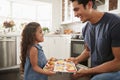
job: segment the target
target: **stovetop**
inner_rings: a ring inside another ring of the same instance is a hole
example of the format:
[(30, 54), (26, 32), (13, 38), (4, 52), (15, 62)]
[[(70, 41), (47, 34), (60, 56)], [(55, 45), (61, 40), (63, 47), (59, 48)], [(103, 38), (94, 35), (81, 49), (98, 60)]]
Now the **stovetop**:
[(71, 37), (71, 39), (74, 39), (83, 40), (83, 38), (82, 34), (73, 34)]

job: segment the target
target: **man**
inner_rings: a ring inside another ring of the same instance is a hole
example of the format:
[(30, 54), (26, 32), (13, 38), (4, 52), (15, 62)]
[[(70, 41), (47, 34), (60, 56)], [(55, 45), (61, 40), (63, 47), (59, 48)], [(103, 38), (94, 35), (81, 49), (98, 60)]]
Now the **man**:
[(87, 22), (86, 26), (83, 29), (83, 35), (85, 44), (85, 48), (83, 52), (79, 56), (74, 58), (70, 58), (70, 60), (72, 60), (76, 63), (81, 62), (91, 57), (91, 68), (85, 69), (83, 68), (78, 71), (74, 74), (74, 77), (80, 77), (92, 75), (91, 79), (89, 80), (120, 80), (120, 44), (120, 17), (114, 14), (109, 13), (105, 12), (100, 12), (95, 9), (96, 8), (95, 4), (95, 0), (70, 0), (72, 3), (74, 14), (76, 17), (80, 18), (80, 19), (83, 23), (86, 22)]

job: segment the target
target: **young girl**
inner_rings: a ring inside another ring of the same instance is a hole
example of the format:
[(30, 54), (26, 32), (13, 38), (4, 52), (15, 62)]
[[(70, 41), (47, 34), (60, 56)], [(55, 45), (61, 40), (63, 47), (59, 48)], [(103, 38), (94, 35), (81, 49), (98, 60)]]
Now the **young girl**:
[(55, 73), (51, 71), (47, 71), (43, 70), (43, 68), (47, 62), (47, 61), (41, 46), (39, 43), (39, 42), (43, 42), (44, 41), (43, 36), (42, 30), (40, 26), (41, 25), (35, 22), (30, 22), (32, 23), (27, 24), (23, 30), (22, 34), (21, 49), (21, 66), (22, 70), (24, 73), (24, 80), (48, 80), (48, 76), (51, 75), (55, 74)]

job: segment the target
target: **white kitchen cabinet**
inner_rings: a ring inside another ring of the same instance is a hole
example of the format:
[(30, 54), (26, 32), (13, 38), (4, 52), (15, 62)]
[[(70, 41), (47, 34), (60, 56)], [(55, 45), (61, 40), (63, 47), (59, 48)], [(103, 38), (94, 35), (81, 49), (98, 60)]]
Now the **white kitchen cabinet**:
[(71, 23), (72, 21), (73, 13), (72, 9), (72, 5), (70, 1), (71, 0), (62, 0), (62, 24)]
[(20, 64), (20, 49), (21, 37), (20, 36), (16, 36), (16, 44), (17, 48), (16, 46), (17, 54), (16, 52), (17, 60), (17, 64)]
[(54, 46), (50, 44), (54, 44), (54, 39), (53, 39), (50, 37), (44, 37), (44, 42), (42, 44), (40, 43), (42, 46), (45, 54), (47, 58), (49, 58), (53, 56), (51, 53), (53, 53), (54, 47)]
[(71, 57), (70, 56), (70, 39), (71, 39), (70, 35), (62, 36), (58, 36), (60, 35), (56, 36), (45, 36), (44, 41), (41, 45), (43, 46), (43, 49), (45, 54), (48, 59), (52, 57), (54, 57), (58, 59), (63, 59)]

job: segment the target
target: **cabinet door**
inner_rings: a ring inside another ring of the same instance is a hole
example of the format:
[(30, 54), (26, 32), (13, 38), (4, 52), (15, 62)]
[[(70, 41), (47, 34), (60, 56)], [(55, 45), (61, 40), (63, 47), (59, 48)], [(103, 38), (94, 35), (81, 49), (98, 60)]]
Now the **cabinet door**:
[(57, 38), (52, 36), (53, 37), (47, 36), (45, 37), (44, 38), (44, 42), (41, 44), (43, 48), (45, 54), (47, 58), (48, 59), (52, 57), (53, 57), (57, 58), (58, 52), (57, 54), (56, 46)]
[(61, 59), (63, 59), (65, 55), (64, 56), (65, 52), (65, 48), (64, 39), (63, 37), (56, 37), (55, 40), (55, 46), (54, 44), (55, 48), (55, 54), (56, 58)]
[(42, 43), (41, 44), (43, 48), (44, 52), (44, 54), (45, 54), (47, 59), (48, 59), (54, 56), (54, 43), (55, 43), (53, 38), (51, 37), (44, 37), (44, 42)]
[(70, 51), (71, 48), (71, 37), (69, 36), (67, 37), (65, 37), (65, 54), (66, 54), (65, 58), (69, 58), (70, 56), (71, 51), (70, 53), (71, 49)]
[(48, 46), (47, 48), (48, 43), (46, 39), (47, 39), (45, 36), (44, 41), (45, 42), (39, 43), (42, 47), (44, 53), (46, 57), (47, 59), (49, 55), (47, 54), (48, 52)]
[(19, 36), (17, 36), (16, 40), (17, 38), (16, 43), (17, 48), (16, 46), (17, 50), (17, 64), (20, 64), (20, 51), (21, 53), (20, 49), (21, 37)]
[(58, 59), (64, 59), (70, 57), (70, 37), (65, 38), (67, 37), (65, 37), (54, 36), (50, 37), (45, 37), (43, 44), (42, 43), (43, 49), (45, 54), (48, 59), (52, 57), (54, 57)]
[(54, 55), (56, 55), (55, 50), (55, 44), (56, 46), (55, 42), (55, 38), (53, 37), (49, 37), (48, 41), (49, 39), (48, 43), (49, 41), (48, 46), (49, 50), (48, 48), (48, 53), (47, 53), (49, 56), (49, 58), (53, 57), (57, 57)]
[(73, 17), (72, 12), (73, 14), (72, 10), (71, 6), (72, 8), (72, 6), (70, 1), (68, 0), (62, 0), (62, 22), (68, 23), (66, 22), (72, 22), (72, 15)]
[(55, 53), (56, 58), (60, 59), (64, 59), (70, 57), (70, 43), (69, 43), (70, 41), (70, 37), (65, 37), (67, 36), (63, 37), (56, 37), (55, 40), (55, 51), (56, 55)]

